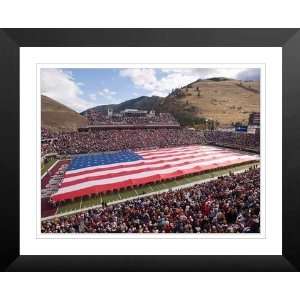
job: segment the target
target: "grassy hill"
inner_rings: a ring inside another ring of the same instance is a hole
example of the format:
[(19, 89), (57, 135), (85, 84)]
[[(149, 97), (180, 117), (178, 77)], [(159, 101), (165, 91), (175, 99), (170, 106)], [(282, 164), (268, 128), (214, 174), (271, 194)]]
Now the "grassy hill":
[(102, 106), (98, 106), (92, 109), (98, 110), (106, 112), (109, 107), (117, 112), (126, 108), (130, 108), (150, 110), (153, 109), (158, 112), (171, 112), (182, 125), (193, 125), (201, 123), (206, 119), (217, 121), (222, 126), (226, 126), (238, 122), (247, 123), (250, 112), (259, 112), (260, 108), (260, 81), (242, 81), (220, 77), (218, 78), (212, 78), (204, 80), (198, 80), (184, 87), (175, 90), (166, 97), (159, 97), (155, 96), (149, 97), (145, 96), (126, 101), (120, 104)]
[(87, 119), (78, 113), (64, 105), (46, 96), (42, 95), (41, 98), (41, 122), (42, 127), (50, 129), (52, 131), (72, 131), (77, 129), (78, 127), (87, 125)]
[(199, 80), (179, 90), (179, 93), (171, 94), (165, 99), (166, 105), (170, 107), (176, 103), (176, 106), (180, 106), (183, 111), (190, 112), (191, 115), (208, 119), (216, 120), (222, 125), (228, 125), (232, 123), (239, 122), (247, 123), (250, 112), (259, 112), (260, 102), (260, 85), (259, 81), (243, 82), (237, 80), (213, 78), (209, 80)]

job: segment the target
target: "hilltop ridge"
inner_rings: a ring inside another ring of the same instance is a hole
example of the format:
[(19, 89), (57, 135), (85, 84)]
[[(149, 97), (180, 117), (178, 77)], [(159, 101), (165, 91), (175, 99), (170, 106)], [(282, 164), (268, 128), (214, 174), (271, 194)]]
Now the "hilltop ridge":
[(86, 126), (88, 123), (87, 119), (75, 111), (68, 107), (51, 98), (41, 94), (41, 126), (48, 129), (52, 131), (73, 131), (82, 126)]
[(154, 110), (158, 112), (171, 112), (182, 125), (194, 125), (206, 119), (215, 121), (221, 126), (227, 126), (237, 122), (243, 123), (247, 123), (250, 112), (259, 112), (260, 104), (260, 81), (244, 81), (221, 77), (216, 77), (207, 79), (199, 79), (183, 87), (174, 89), (167, 97), (149, 96), (144, 96), (125, 101), (119, 104), (105, 105), (97, 106), (88, 110), (93, 110), (106, 112), (108, 108), (112, 108), (114, 111), (118, 112), (124, 109), (129, 108), (148, 110)]

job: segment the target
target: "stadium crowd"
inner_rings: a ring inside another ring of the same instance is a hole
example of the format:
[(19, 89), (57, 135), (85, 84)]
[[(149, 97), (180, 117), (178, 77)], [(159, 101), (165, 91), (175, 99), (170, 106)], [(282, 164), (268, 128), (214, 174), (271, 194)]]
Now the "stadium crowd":
[(53, 146), (52, 142), (42, 142), (41, 145), (41, 157), (45, 156), (46, 154), (55, 153), (56, 153), (56, 149)]
[(51, 132), (52, 131), (47, 128), (43, 128), (42, 126), (41, 131), (41, 140), (45, 140), (54, 138), (56, 135), (55, 133)]
[(254, 150), (259, 152), (260, 144), (260, 138), (259, 134), (240, 133), (235, 132), (215, 131), (197, 131), (180, 128), (158, 128), (154, 129), (142, 128), (137, 128), (133, 129), (103, 129), (96, 131), (88, 132), (51, 133), (42, 128), (42, 141), (41, 148), (42, 156), (49, 153), (57, 153), (63, 155), (68, 155), (108, 151), (116, 151), (126, 149), (130, 149), (134, 150), (151, 148), (156, 147), (168, 147), (184, 145), (201, 144), (209, 143), (236, 148), (242, 150)]
[(40, 230), (44, 233), (256, 233), (260, 232), (260, 168), (252, 168), (242, 173), (219, 177), (218, 179), (189, 187), (144, 197), (117, 204), (109, 205), (105, 204), (100, 208), (92, 209), (79, 213), (50, 220), (42, 221)]
[(42, 144), (42, 153), (46, 153), (55, 152), (63, 155), (87, 153), (106, 151), (114, 151), (126, 149), (132, 149), (132, 150), (156, 147), (165, 147), (196, 144), (202, 144), (206, 142), (203, 133), (186, 129), (176, 128), (161, 128), (159, 129), (108, 129), (91, 132), (73, 132), (56, 134), (50, 142)]
[(208, 143), (211, 143), (225, 146), (229, 146), (243, 150), (248, 149), (259, 151), (260, 145), (260, 136), (259, 134), (255, 134), (245, 133), (221, 131), (216, 130), (214, 131), (206, 131), (204, 132), (205, 138)]

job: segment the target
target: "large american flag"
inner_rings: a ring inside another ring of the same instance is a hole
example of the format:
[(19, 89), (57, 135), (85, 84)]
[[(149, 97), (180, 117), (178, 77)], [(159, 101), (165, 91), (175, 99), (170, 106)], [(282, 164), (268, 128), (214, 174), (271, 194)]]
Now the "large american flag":
[(204, 145), (194, 145), (192, 146), (186, 146), (170, 148), (165, 148), (141, 151), (134, 151), (128, 150), (111, 153), (84, 155), (73, 158), (65, 174), (58, 191), (51, 197), (54, 202), (58, 202), (83, 196), (89, 195), (126, 188), (178, 177), (189, 174), (198, 173), (209, 170), (247, 162), (259, 160), (259, 155), (244, 154), (237, 151)]

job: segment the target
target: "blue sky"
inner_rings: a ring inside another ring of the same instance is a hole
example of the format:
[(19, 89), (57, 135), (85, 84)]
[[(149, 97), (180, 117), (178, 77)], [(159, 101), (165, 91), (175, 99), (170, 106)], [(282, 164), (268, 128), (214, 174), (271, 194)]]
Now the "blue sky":
[(165, 96), (169, 94), (172, 89), (186, 85), (200, 78), (203, 79), (218, 76), (227, 77), (245, 80), (259, 79), (259, 69), (239, 69), (235, 68), (219, 69), (206, 68), (174, 69), (153, 69), (149, 68), (139, 69), (138, 68), (124, 69), (111, 68), (107, 69), (92, 69), (74, 68), (66, 69), (52, 68), (50, 69), (41, 69), (41, 93), (50, 97), (58, 101), (79, 112), (91, 107), (99, 105), (118, 103), (142, 96), (150, 96), (154, 95), (161, 96)]
[[(123, 101), (145, 95), (150, 95), (148, 91), (141, 86), (133, 84), (130, 77), (126, 76), (120, 76), (120, 69), (64, 69), (65, 72), (72, 72), (74, 80), (80, 84), (83, 93), (99, 104), (119, 103)], [(158, 78), (161, 78), (161, 73), (159, 69), (156, 72)]]

